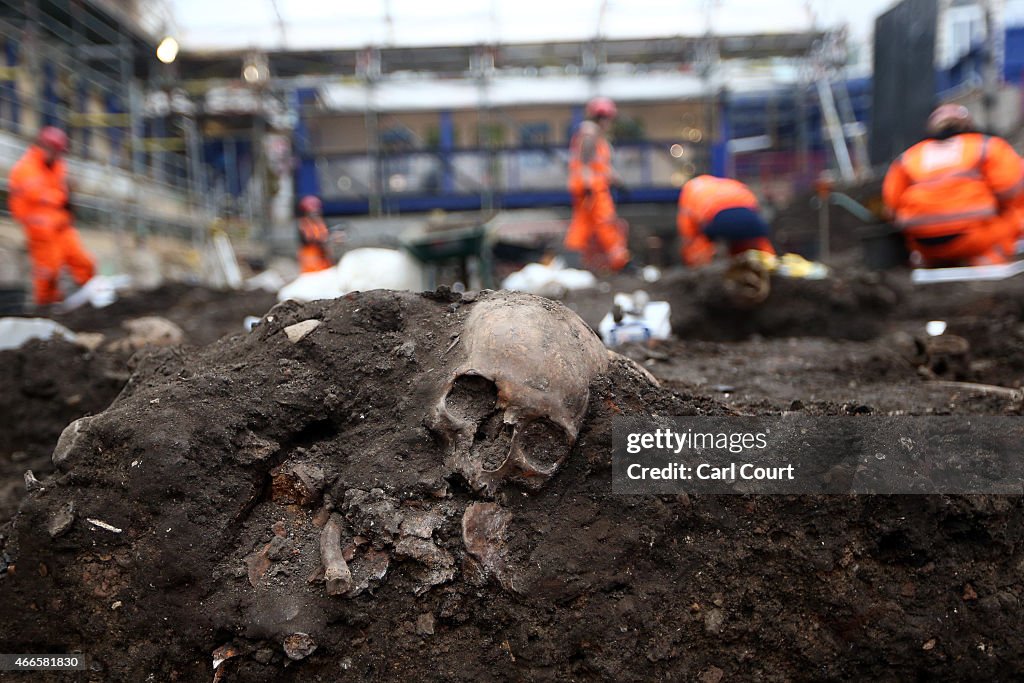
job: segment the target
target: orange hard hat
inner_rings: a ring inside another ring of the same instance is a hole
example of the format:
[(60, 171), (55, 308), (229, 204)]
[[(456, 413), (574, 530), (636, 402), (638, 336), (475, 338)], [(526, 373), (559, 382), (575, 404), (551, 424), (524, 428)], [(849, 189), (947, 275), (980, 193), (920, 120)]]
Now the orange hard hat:
[(969, 111), (965, 106), (957, 104), (942, 104), (932, 112), (927, 121), (926, 129), (929, 134), (937, 134), (951, 129), (964, 131), (974, 127), (974, 122)]
[(612, 99), (605, 97), (595, 97), (588, 102), (586, 106), (586, 116), (591, 119), (604, 118), (614, 119), (617, 115), (617, 107)]
[(300, 211), (305, 214), (318, 213), (322, 211), (322, 203), (320, 199), (313, 195), (307, 195), (300, 200), (299, 205)]
[(54, 126), (45, 126), (38, 132), (36, 143), (40, 146), (58, 153), (63, 153), (67, 151), (69, 145), (68, 136), (63, 130)]

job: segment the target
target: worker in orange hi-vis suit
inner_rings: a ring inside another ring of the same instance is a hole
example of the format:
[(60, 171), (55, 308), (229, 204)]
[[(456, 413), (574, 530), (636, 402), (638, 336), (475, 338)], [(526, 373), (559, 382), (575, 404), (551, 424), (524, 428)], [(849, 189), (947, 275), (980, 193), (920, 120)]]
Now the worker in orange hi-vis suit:
[(1014, 254), (1014, 247), (1024, 225), (1024, 163), (1006, 140), (975, 131), (969, 111), (964, 106), (948, 104), (936, 108), (927, 121), (927, 138), (908, 149), (892, 163), (883, 183), (883, 200), (895, 223), (902, 231), (909, 250), (918, 254), (924, 266), (967, 266), (1004, 263)]
[(298, 225), (299, 231), (300, 246), (298, 256), (300, 271), (304, 273), (321, 271), (333, 267), (327, 252), (327, 245), (329, 234), (328, 229), (322, 217), (322, 202), (315, 196), (306, 196), (301, 199), (299, 203), (300, 216)]
[(599, 97), (591, 100), (586, 107), (586, 120), (580, 126), (570, 142), (568, 187), (572, 201), (572, 219), (564, 241), (565, 248), (585, 256), (596, 251), (613, 271), (622, 270), (630, 261), (625, 230), (617, 215), (615, 205), (610, 191), (612, 186), (621, 186), (621, 182), (615, 173), (611, 163), (612, 149), (607, 136), (617, 112), (616, 104), (608, 98)]
[(751, 190), (741, 182), (733, 179), (702, 175), (686, 182), (681, 189), (678, 202), (677, 226), (681, 242), (681, 258), (684, 264), (691, 266), (700, 266), (709, 263), (715, 255), (714, 239), (722, 239), (727, 242), (730, 254), (736, 255), (749, 250), (756, 250), (775, 255), (775, 251), (769, 238), (770, 230), (768, 225), (760, 215), (758, 200)]
[(70, 197), (66, 176), (66, 165), (62, 158), (68, 148), (68, 136), (59, 128), (48, 126), (40, 130), (36, 141), (13, 167), (9, 180), (9, 207), (14, 218), (23, 225), (26, 234), (28, 251), (31, 262), (35, 303), (42, 307), (62, 301), (58, 280), (62, 268), (67, 266), (74, 281), (82, 286), (95, 275), (95, 263), (92, 257), (82, 246), (77, 231), (74, 227), (69, 202)]

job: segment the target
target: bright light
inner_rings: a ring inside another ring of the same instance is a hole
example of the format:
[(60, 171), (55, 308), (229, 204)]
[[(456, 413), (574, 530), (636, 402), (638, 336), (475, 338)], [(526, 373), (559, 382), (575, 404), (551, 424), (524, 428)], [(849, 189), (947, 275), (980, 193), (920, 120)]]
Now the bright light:
[(163, 39), (157, 48), (156, 53), (158, 60), (165, 64), (169, 64), (174, 62), (179, 52), (179, 46), (176, 40), (172, 37), (168, 36)]
[(684, 150), (682, 146), (678, 144), (673, 144), (670, 148), (670, 153), (672, 157), (676, 158), (680, 158), (683, 156)]
[(259, 82), (261, 75), (259, 67), (253, 64), (248, 64), (243, 70), (243, 77), (246, 82), (251, 83)]
[(245, 56), (243, 63), (242, 76), (245, 81), (252, 85), (260, 85), (265, 83), (269, 80), (270, 74), (269, 65), (265, 54), (258, 52), (252, 52)]
[(691, 128), (687, 134), (689, 140), (696, 143), (702, 141), (702, 133), (699, 129)]
[(393, 174), (388, 180), (389, 189), (393, 192), (402, 192), (406, 190), (408, 184), (405, 176), (401, 174)]

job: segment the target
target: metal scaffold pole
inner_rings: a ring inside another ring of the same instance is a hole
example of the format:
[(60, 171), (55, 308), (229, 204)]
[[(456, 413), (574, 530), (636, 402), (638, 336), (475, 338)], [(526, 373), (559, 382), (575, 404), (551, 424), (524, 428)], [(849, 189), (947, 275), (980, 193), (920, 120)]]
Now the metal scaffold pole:
[(852, 163), (843, 127), (836, 109), (835, 102), (833, 97), (832, 86), (828, 78), (822, 73), (817, 80), (816, 84), (823, 115), (825, 120), (827, 133), (834, 152), (841, 176), (845, 181), (852, 182), (855, 178), (855, 173)]

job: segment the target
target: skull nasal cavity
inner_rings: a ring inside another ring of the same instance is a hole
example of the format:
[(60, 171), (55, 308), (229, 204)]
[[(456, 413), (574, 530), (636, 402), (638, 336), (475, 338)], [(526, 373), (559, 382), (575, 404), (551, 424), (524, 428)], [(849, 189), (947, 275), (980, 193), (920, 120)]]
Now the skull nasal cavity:
[(508, 458), (511, 447), (514, 431), (514, 425), (505, 423), (501, 412), (496, 412), (481, 424), (475, 436), (472, 452), (473, 457), (480, 461), (484, 470), (488, 472), (496, 471), (502, 467)]
[(461, 420), (472, 423), (478, 423), (494, 411), (496, 405), (498, 393), (497, 388), (494, 383), (487, 379), (476, 375), (462, 375), (456, 379), (447, 398), (446, 407), (449, 412)]

